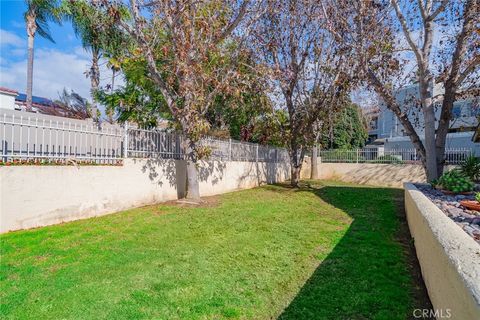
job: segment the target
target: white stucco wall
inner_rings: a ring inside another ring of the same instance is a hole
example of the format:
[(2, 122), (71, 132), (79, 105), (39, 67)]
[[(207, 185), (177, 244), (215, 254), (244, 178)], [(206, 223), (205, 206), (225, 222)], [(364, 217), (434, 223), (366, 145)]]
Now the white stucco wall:
[(15, 97), (16, 95), (8, 93), (0, 92), (0, 109), (13, 110), (15, 109)]
[(480, 319), (480, 246), (454, 222), (448, 217), (420, 191), (412, 183), (405, 183), (405, 205), (408, 224), (415, 246), (423, 277), (430, 299), (435, 310), (441, 311), (445, 314), (450, 313), (449, 319)]
[[(417, 182), (421, 183), (426, 181), (425, 171), (421, 165), (411, 164), (387, 164), (365, 163), (322, 163), (319, 157), (318, 166), (318, 178), (323, 179), (338, 180), (362, 184), (397, 187), (402, 187), (404, 182)], [(301, 177), (304, 179), (310, 179), (310, 160), (308, 157), (303, 165)], [(455, 166), (446, 166), (444, 170), (451, 170)]]
[[(185, 194), (186, 169), (184, 161), (164, 160), (127, 159), (123, 166), (22, 166), (0, 167), (0, 232), (38, 227), (111, 213), (129, 208), (177, 199)], [(289, 165), (280, 163), (230, 162), (209, 161), (201, 163), (200, 172), (200, 192), (202, 196), (214, 195), (240, 189), (255, 187), (261, 184), (283, 181), (289, 177)]]

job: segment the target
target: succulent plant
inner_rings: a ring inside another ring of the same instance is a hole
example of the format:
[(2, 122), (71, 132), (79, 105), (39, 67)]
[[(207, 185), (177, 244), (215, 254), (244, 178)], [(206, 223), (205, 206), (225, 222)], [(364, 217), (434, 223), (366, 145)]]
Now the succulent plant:
[(457, 170), (453, 170), (446, 172), (439, 178), (437, 183), (442, 186), (443, 189), (456, 193), (472, 191), (474, 187), (474, 183), (466, 176)]

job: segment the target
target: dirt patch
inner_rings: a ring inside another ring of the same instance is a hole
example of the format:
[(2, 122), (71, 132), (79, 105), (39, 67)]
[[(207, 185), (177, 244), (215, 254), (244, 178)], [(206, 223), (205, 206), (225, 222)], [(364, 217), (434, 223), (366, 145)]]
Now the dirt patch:
[(215, 196), (203, 197), (201, 198), (201, 202), (197, 204), (198, 203), (193, 203), (189, 201), (181, 200), (183, 199), (168, 201), (161, 204), (160, 205), (160, 206), (164, 205), (185, 208), (205, 208), (216, 207), (220, 204), (221, 200), (220, 201), (221, 196), (217, 195), (213, 195)]
[(411, 274), (413, 287), (414, 288), (412, 293), (414, 301), (413, 309), (409, 319), (415, 319), (413, 312), (416, 309), (424, 309), (433, 310), (433, 307), (429, 298), (427, 289), (423, 280), (420, 267), (413, 240), (411, 236), (406, 217), (404, 203), (404, 193), (402, 189), (395, 193), (394, 199), (396, 208), (398, 208), (397, 215), (400, 223), (396, 237), (397, 240), (403, 248), (404, 255), (408, 266), (409, 272)]
[(170, 207), (193, 208), (202, 208), (217, 207), (221, 202), (221, 195), (214, 195), (216, 196), (202, 197), (201, 199), (201, 203), (197, 204), (190, 203), (185, 201), (177, 200), (172, 200), (163, 202), (156, 204), (147, 205), (142, 207), (134, 208), (135, 209), (141, 209), (147, 212), (157, 216), (169, 213), (165, 209), (166, 206)]

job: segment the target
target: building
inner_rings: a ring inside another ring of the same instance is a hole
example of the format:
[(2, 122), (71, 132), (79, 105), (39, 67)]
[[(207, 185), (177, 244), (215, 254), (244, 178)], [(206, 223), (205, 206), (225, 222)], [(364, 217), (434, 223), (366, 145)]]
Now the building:
[[(89, 102), (84, 98), (72, 91), (71, 96), (75, 97), (73, 103), (60, 100), (54, 101), (47, 98), (35, 96), (32, 97), (32, 113), (72, 119), (93, 121), (89, 113)], [(26, 95), (15, 90), (3, 87), (0, 87), (0, 115), (5, 113), (10, 114), (9, 112), (2, 112), (2, 110), (13, 110), (15, 114), (22, 116), (25, 111), (26, 114)], [(157, 121), (157, 128), (162, 129), (170, 129), (172, 126), (169, 120), (158, 118)], [(25, 116), (33, 116), (29, 111)], [(99, 122), (104, 122), (101, 118)]]
[(363, 114), (367, 122), (368, 138), (367, 144), (369, 145), (373, 144), (377, 144), (383, 140), (378, 138), (378, 121), (380, 114), (380, 108), (376, 107), (370, 107), (372, 108), (363, 109)]
[[(470, 148), (474, 150), (477, 155), (480, 155), (480, 145), (473, 142), (473, 138), (478, 122), (478, 117), (480, 114), (477, 98), (468, 98), (463, 100), (459, 100), (454, 103), (453, 112), (453, 117), (447, 137), (446, 148)], [(369, 135), (371, 141), (380, 141), (384, 142), (385, 149), (407, 149), (414, 148), (403, 127), (393, 112), (389, 110), (384, 102), (380, 100), (378, 112), (371, 117)], [(419, 98), (419, 90), (418, 85), (414, 84), (403, 88), (397, 91), (395, 98), (398, 103), (403, 106), (420, 137), (424, 137), (424, 125), (423, 114), (417, 106)], [(444, 91), (442, 84), (435, 84), (432, 90), (434, 97), (442, 96)], [(441, 101), (437, 101), (435, 108), (436, 118), (438, 120), (440, 116), (441, 108)]]
[[(55, 108), (59, 107), (58, 105), (51, 100), (47, 98), (35, 96), (32, 96), (32, 108), (33, 112), (46, 113), (45, 111), (50, 108)], [(26, 94), (22, 93), (19, 93), (17, 97), (15, 102), (17, 107), (17, 110), (26, 110)]]
[(14, 90), (2, 87), (0, 87), (0, 108), (5, 109), (11, 110), (15, 110), (16, 108), (15, 100), (18, 95), (18, 92)]
[[(70, 108), (61, 103), (53, 101), (47, 98), (36, 96), (32, 96), (32, 112), (42, 114), (77, 119), (88, 119), (88, 114), (86, 110)], [(26, 94), (8, 88), (0, 87), (0, 111), (2, 109), (22, 111), (26, 111)]]
[[(0, 109), (16, 110), (21, 111), (26, 111), (26, 94), (19, 92), (15, 90), (3, 87), (0, 87)], [(47, 114), (49, 114), (49, 109), (60, 108), (58, 105), (51, 100), (43, 97), (33, 96), (32, 99), (32, 112)]]

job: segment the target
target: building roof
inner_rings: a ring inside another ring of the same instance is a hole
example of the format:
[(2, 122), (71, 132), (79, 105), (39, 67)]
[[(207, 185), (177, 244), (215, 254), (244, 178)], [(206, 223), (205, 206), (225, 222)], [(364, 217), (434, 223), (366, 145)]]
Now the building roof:
[[(35, 96), (32, 96), (32, 104), (36, 105), (49, 106), (54, 106), (55, 104), (53, 101), (47, 98)], [(19, 93), (15, 100), (22, 103), (26, 103), (26, 94), (23, 93)]]
[[(24, 93), (20, 93), (16, 90), (0, 86), (0, 93), (3, 93), (15, 96), (15, 101), (21, 104), (25, 104), (26, 102), (26, 94)], [(47, 98), (36, 96), (32, 96), (32, 104), (38, 106), (56, 106), (56, 104), (51, 100)]]
[(16, 96), (18, 95), (18, 91), (4, 87), (0, 87), (0, 93), (3, 93)]
[[(32, 96), (32, 102), (33, 112), (36, 112), (42, 114), (57, 116), (75, 119), (85, 119), (89, 116), (86, 110), (78, 110), (69, 107), (60, 102), (56, 102), (50, 99), (42, 97), (36, 96)], [(20, 93), (15, 90), (3, 87), (0, 87), (0, 93), (13, 96), (15, 97), (15, 102), (16, 108), (20, 108), (21, 110), (25, 110), (26, 102), (26, 98), (27, 98), (25, 93)]]

